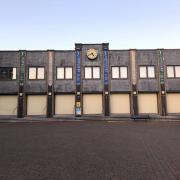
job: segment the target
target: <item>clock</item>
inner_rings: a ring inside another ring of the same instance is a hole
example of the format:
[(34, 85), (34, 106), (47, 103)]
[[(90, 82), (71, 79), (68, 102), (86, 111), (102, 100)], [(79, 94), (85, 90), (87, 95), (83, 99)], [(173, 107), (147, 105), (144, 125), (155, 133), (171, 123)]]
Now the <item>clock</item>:
[(87, 57), (91, 60), (93, 60), (97, 58), (98, 52), (98, 51), (94, 49), (90, 49), (88, 50), (87, 51)]

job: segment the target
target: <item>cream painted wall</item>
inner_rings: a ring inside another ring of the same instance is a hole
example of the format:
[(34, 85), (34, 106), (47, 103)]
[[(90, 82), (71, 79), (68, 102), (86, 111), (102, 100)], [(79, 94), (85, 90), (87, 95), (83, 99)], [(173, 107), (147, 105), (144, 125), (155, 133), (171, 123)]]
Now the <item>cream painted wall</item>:
[(180, 113), (180, 93), (167, 93), (167, 97), (166, 95), (167, 99), (167, 112), (170, 113)]
[(67, 114), (74, 114), (75, 99), (75, 95), (56, 95), (55, 98), (55, 113), (56, 115), (60, 114), (58, 115), (62, 114), (66, 115)]
[(8, 95), (6, 96), (0, 96), (0, 115), (17, 115), (17, 105), (18, 97), (14, 95)]
[(155, 93), (152, 93), (148, 94), (138, 94), (138, 103), (139, 113), (151, 113), (156, 114), (158, 113), (157, 98), (157, 94)]
[(27, 98), (27, 115), (46, 115), (47, 107), (47, 96), (45, 95), (28, 95)]
[(102, 114), (102, 95), (100, 94), (86, 94), (84, 95), (83, 96), (83, 113), (86, 114)]
[(110, 112), (113, 114), (130, 114), (130, 98), (129, 94), (111, 94), (110, 97)]

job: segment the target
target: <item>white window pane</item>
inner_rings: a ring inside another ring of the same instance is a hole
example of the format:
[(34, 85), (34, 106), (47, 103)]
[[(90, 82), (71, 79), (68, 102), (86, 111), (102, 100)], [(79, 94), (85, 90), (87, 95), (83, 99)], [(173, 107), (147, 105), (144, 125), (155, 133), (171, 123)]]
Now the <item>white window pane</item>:
[(93, 67), (93, 78), (95, 79), (100, 78), (100, 67)]
[(16, 79), (16, 68), (13, 68), (13, 75), (12, 79)]
[(64, 79), (64, 68), (62, 67), (58, 68), (57, 69), (57, 79)]
[(174, 67), (172, 66), (167, 66), (167, 77), (172, 78), (174, 77)]
[(120, 72), (121, 76), (119, 77), (123, 78), (127, 78), (127, 67), (120, 67)]
[(92, 78), (92, 68), (90, 67), (85, 67), (85, 79), (89, 79)]
[(140, 78), (147, 78), (146, 69), (146, 67), (140, 67)]
[(29, 68), (29, 79), (36, 79), (36, 68)]
[(72, 79), (72, 68), (70, 67), (66, 67), (65, 70), (65, 77), (66, 75), (65, 79)]
[(44, 79), (44, 68), (42, 67), (40, 67), (36, 70), (38, 71), (37, 74), (37, 79)]
[(151, 78), (155, 78), (155, 70), (153, 66), (149, 66), (148, 69), (148, 77)]
[(119, 67), (112, 67), (112, 78), (119, 78), (120, 71), (119, 73)]
[(178, 77), (179, 79), (180, 75), (180, 66), (175, 66), (175, 71), (176, 77)]

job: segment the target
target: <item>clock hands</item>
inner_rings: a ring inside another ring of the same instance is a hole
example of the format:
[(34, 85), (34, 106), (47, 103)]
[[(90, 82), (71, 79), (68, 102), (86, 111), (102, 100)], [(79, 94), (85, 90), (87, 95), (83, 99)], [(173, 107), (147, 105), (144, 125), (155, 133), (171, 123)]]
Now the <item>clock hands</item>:
[(94, 49), (89, 49), (87, 52), (87, 54), (88, 58), (93, 60), (94, 59), (97, 57), (97, 51)]
[(93, 51), (90, 55), (94, 56), (94, 55)]

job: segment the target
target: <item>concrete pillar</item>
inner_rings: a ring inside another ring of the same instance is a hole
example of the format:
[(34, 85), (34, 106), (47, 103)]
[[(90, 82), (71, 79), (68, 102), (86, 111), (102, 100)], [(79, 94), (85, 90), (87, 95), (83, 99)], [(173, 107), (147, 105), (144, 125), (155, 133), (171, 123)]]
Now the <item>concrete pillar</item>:
[(76, 87), (75, 102), (75, 115), (76, 117), (80, 117), (82, 114), (82, 93), (81, 86), (82, 88), (81, 77), (81, 60), (82, 56), (81, 58), (82, 54), (82, 44), (75, 44), (76, 61)]
[(24, 50), (20, 50), (19, 53), (20, 60), (19, 79), (19, 85), (18, 100), (18, 106), (17, 117), (19, 118), (23, 118), (25, 114), (25, 97), (24, 90), (25, 74), (25, 67), (26, 51)]
[(131, 96), (131, 114), (135, 116), (138, 115), (138, 99), (137, 84), (137, 74), (136, 59), (136, 50), (132, 49), (130, 51), (130, 59), (131, 75), (131, 83), (132, 87)]
[(160, 115), (165, 116), (167, 115), (167, 111), (166, 98), (166, 96), (165, 82), (164, 78), (165, 80), (164, 75), (164, 60), (163, 51), (162, 49), (158, 49), (158, 60), (159, 72), (158, 70), (159, 74), (159, 96), (160, 106), (159, 111), (160, 109)]
[(109, 116), (110, 113), (109, 108), (109, 57), (108, 53), (109, 49), (109, 45), (110, 44), (106, 43), (101, 44), (103, 45), (103, 52), (104, 64), (103, 62), (104, 66), (104, 93), (103, 91), (104, 96), (103, 94), (104, 100), (104, 114), (105, 116)]
[(53, 117), (54, 111), (54, 94), (53, 81), (54, 77), (53, 75), (54, 59), (55, 54), (54, 50), (48, 50), (48, 67), (47, 82), (47, 117)]

